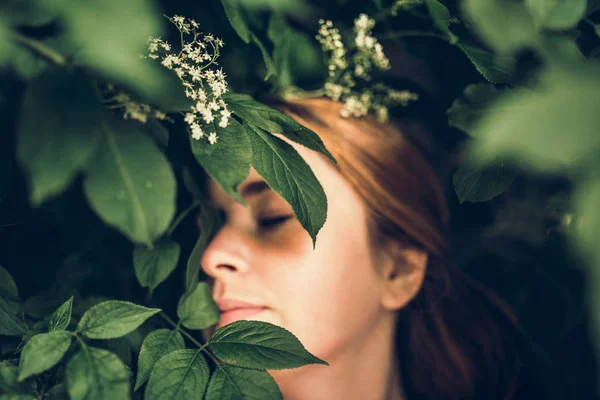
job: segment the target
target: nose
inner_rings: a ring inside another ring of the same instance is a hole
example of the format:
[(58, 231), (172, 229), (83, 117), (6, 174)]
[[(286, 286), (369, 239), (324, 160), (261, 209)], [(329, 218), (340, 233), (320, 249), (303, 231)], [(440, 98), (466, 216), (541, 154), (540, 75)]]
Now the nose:
[(216, 281), (225, 281), (236, 274), (244, 274), (248, 272), (250, 263), (249, 239), (245, 233), (241, 231), (239, 227), (226, 223), (208, 244), (201, 259), (201, 267), (208, 276)]

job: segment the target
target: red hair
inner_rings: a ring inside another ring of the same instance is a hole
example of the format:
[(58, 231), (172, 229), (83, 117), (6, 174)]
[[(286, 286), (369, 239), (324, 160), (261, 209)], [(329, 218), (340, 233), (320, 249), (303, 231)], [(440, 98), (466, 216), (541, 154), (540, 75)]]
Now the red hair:
[(362, 198), (370, 212), (369, 219), (372, 244), (376, 246), (391, 240), (405, 247), (422, 249), (428, 253), (428, 261), (423, 285), (410, 303), (399, 311), (396, 346), (403, 386), (409, 399), (484, 399), (509, 399), (516, 388), (521, 363), (516, 344), (518, 329), (516, 319), (505, 302), (460, 270), (455, 263), (448, 245), (449, 212), (441, 180), (448, 176), (450, 158), (439, 153), (428, 152), (411, 138), (431, 136), (426, 122), (407, 118), (380, 123), (371, 115), (359, 118), (344, 119), (340, 115), (341, 103), (324, 98), (268, 103), (316, 132), (337, 161), (337, 168)]

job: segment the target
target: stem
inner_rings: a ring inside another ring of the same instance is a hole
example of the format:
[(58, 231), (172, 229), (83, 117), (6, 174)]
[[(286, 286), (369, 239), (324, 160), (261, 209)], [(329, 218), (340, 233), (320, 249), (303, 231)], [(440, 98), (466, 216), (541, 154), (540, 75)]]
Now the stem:
[(171, 325), (179, 332), (181, 333), (202, 350), (203, 350), (206, 345), (207, 344), (203, 345), (186, 331), (184, 330), (180, 327), (180, 323), (176, 323), (164, 312), (162, 311), (158, 314), (164, 319)]
[(176, 323), (165, 313), (162, 311), (158, 314), (164, 319), (178, 331), (182, 334), (198, 347), (200, 351), (202, 351), (210, 357), (217, 366), (220, 366), (220, 361), (211, 353), (209, 348), (207, 348), (208, 342), (203, 345), (185, 330), (181, 328), (180, 323)]
[(179, 224), (193, 209), (201, 204), (199, 201), (194, 201), (191, 205), (186, 208), (173, 222), (167, 231), (167, 235), (169, 235), (170, 236)]
[(449, 42), (448, 38), (444, 35), (435, 32), (427, 31), (409, 30), (405, 30), (407, 31), (391, 32), (380, 36), (383, 38), (392, 40), (404, 37), (416, 37), (420, 36), (425, 37), (432, 37), (440, 39)]
[(62, 55), (42, 42), (38, 40), (27, 37), (17, 32), (14, 32), (13, 36), (16, 42), (23, 46), (27, 48), (39, 56), (59, 66), (64, 67), (68, 66), (68, 62), (66, 58)]

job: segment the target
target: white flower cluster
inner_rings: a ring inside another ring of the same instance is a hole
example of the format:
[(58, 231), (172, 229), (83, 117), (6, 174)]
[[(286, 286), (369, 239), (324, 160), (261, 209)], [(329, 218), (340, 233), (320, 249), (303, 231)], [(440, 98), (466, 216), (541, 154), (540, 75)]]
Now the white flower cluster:
[[(228, 125), (231, 114), (221, 96), (228, 90), (225, 74), (221, 68), (217, 70), (209, 69), (210, 65), (219, 65), (216, 61), (219, 56), (219, 50), (224, 44), (222, 40), (209, 34), (204, 35), (196, 30), (200, 26), (194, 19), (187, 19), (181, 16), (174, 16), (169, 19), (181, 33), (181, 50), (177, 53), (171, 51), (172, 45), (158, 37), (151, 37), (148, 42), (148, 57), (154, 59), (160, 59), (163, 66), (176, 72), (184, 87), (186, 95), (196, 102), (186, 114), (184, 120), (188, 125), (192, 138), (198, 140), (205, 136), (210, 144), (215, 144), (218, 138), (214, 129), (206, 136), (203, 125), (211, 124), (218, 118), (218, 126), (225, 129)], [(191, 40), (185, 41), (186, 36), (191, 36)]]
[(148, 119), (154, 118), (160, 120), (170, 120), (164, 112), (150, 105), (135, 101), (127, 92), (117, 90), (113, 84), (106, 83), (102, 86), (102, 90), (106, 107), (110, 109), (121, 108), (124, 110), (123, 115), (123, 119), (129, 119), (136, 120), (144, 124), (147, 123)]
[(425, 0), (397, 0), (392, 6), (391, 11), (391, 15), (393, 16), (397, 16), (399, 10), (402, 10), (411, 8), (423, 5)]
[(374, 68), (381, 70), (387, 70), (391, 68), (389, 60), (383, 52), (383, 47), (371, 33), (376, 22), (365, 14), (361, 14), (354, 20), (354, 30), (355, 36), (353, 54), (349, 57), (338, 29), (333, 27), (332, 21), (319, 20), (320, 26), (319, 32), (316, 38), (320, 43), (323, 51), (329, 54), (328, 66), (329, 76), (324, 86), (325, 95), (336, 101), (342, 101), (344, 105), (340, 112), (341, 116), (346, 118), (351, 116), (358, 117), (366, 115), (370, 110), (374, 111), (378, 121), (383, 122), (387, 121), (389, 108), (398, 105), (406, 106), (410, 101), (418, 99), (418, 95), (406, 90), (396, 90), (380, 82), (370, 83), (360, 92), (356, 90), (357, 80), (369, 83), (372, 79), (372, 72)]

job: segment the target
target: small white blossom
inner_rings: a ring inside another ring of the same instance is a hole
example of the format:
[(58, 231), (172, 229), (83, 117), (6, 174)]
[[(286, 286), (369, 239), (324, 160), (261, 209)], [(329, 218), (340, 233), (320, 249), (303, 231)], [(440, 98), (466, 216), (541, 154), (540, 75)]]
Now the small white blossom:
[(199, 124), (195, 123), (194, 122), (191, 126), (192, 139), (199, 140), (204, 136), (204, 133)]
[(184, 120), (187, 124), (192, 125), (190, 124), (194, 123), (195, 119), (196, 118), (194, 114), (190, 113), (186, 113)]
[(211, 145), (216, 143), (218, 138), (215, 131), (212, 131), (209, 135), (208, 140)]
[[(329, 76), (324, 86), (325, 95), (336, 101), (340, 101), (344, 104), (339, 114), (344, 118), (351, 117), (361, 117), (373, 111), (378, 121), (385, 122), (389, 116), (389, 108), (398, 105), (406, 106), (411, 101), (419, 99), (416, 94), (405, 90), (399, 91), (387, 86), (380, 82), (371, 82), (373, 69), (386, 70), (391, 68), (389, 60), (383, 51), (383, 47), (372, 34), (375, 23), (374, 19), (365, 14), (361, 14), (354, 21), (354, 47), (350, 53), (345, 49), (338, 29), (333, 27), (332, 21), (319, 20), (320, 26), (319, 32), (316, 38), (320, 43), (323, 51), (329, 54), (328, 67)], [(357, 90), (359, 86), (364, 89)]]

